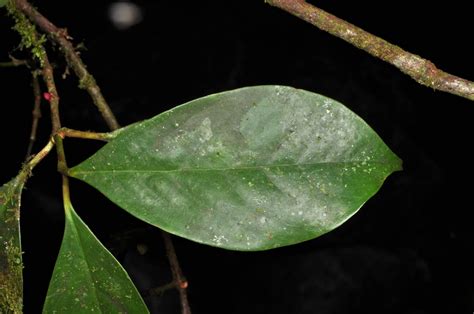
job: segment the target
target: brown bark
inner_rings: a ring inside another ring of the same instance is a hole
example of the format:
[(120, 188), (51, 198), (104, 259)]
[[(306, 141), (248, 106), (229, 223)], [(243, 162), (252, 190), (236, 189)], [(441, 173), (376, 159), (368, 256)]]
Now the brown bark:
[(286, 11), (315, 26), (322, 30), (342, 39), (358, 48), (363, 50), (376, 57), (393, 65), (419, 83), (437, 90), (443, 91), (473, 100), (474, 100), (474, 82), (467, 80), (445, 72), (437, 68), (432, 62), (414, 54), (408, 52), (395, 45), (388, 42), (383, 39), (371, 34), (356, 26), (310, 4), (303, 0), (265, 0), (271, 5)]

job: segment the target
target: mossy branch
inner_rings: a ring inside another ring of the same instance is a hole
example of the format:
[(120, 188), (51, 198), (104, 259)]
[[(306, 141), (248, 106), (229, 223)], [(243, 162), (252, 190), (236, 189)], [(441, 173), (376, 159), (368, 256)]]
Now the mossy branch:
[(117, 130), (120, 126), (102, 94), (98, 85), (93, 77), (89, 72), (79, 56), (71, 42), (66, 30), (57, 27), (47, 19), (25, 0), (11, 0), (11, 3), (14, 5), (15, 9), (25, 15), (32, 23), (36, 25), (45, 33), (57, 44), (61, 47), (61, 50), (65, 55), (69, 65), (73, 70), (79, 79), (79, 87), (86, 90), (88, 92), (103, 118), (111, 130)]
[(376, 57), (393, 65), (419, 83), (437, 90), (443, 91), (469, 99), (474, 101), (474, 82), (461, 78), (445, 72), (437, 68), (432, 62), (414, 54), (408, 52), (395, 45), (388, 42), (383, 39), (369, 33), (364, 30), (310, 4), (303, 0), (265, 0), (271, 5), (286, 11), (315, 26), (322, 30), (342, 39), (358, 48), (363, 50)]
[[(44, 50), (43, 45), (46, 41), (46, 37), (43, 35), (38, 35), (35, 25), (31, 23), (29, 19), (21, 12), (16, 10), (16, 9), (12, 2), (8, 2), (7, 9), (9, 14), (13, 19), (15, 23), (14, 24), (13, 29), (19, 33), (21, 40), (19, 46), (20, 49), (29, 49), (33, 55), (33, 59), (39, 62), (42, 67), (43, 64)], [(15, 65), (19, 64), (16, 59), (12, 59), (11, 65)], [(9, 64), (5, 63), (2, 65), (6, 66)]]

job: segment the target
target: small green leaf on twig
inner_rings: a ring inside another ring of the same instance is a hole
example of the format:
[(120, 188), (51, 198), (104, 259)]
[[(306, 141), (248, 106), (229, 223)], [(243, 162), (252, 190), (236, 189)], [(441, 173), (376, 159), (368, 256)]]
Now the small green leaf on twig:
[(148, 313), (147, 308), (138, 292), (123, 268), (113, 256), (99, 241), (87, 226), (76, 213), (70, 203), (65, 202), (66, 223), (64, 235), (58, 258), (56, 263), (43, 310), (44, 313), (88, 313), (92, 312), (103, 313)]

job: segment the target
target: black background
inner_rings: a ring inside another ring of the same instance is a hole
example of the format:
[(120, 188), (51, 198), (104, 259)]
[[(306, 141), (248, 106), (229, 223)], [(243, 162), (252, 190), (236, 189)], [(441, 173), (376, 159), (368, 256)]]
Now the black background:
[[(351, 219), (339, 228), (317, 239), (298, 245), (265, 252), (245, 253), (226, 251), (201, 245), (182, 239), (175, 240), (182, 267), (190, 283), (189, 298), (194, 313), (472, 313), (474, 305), (472, 177), (474, 173), (471, 150), (474, 110), (474, 102), (421, 86), (394, 68), (284, 12), (259, 1), (156, 1), (136, 1), (144, 11), (144, 22), (124, 31), (116, 30), (107, 18), (108, 1), (36, 1), (38, 8), (58, 26), (68, 28), (76, 43), (83, 42), (87, 48), (81, 54), (122, 125), (151, 117), (169, 108), (207, 94), (250, 85), (273, 84), (289, 85), (319, 93), (340, 101), (367, 121), (404, 162), (404, 171), (390, 176), (380, 191)], [(316, 1), (320, 7), (412, 52), (429, 59), (448, 72), (473, 80), (472, 14), (467, 1), (427, 2), (424, 7), (414, 7), (414, 1), (323, 1)], [(28, 181), (22, 204), (22, 229), (25, 270), (25, 311), (32, 314), (40, 311), (61, 239), (63, 226), (59, 176), (55, 171), (55, 159), (53, 153), (34, 170), (34, 176)], [(159, 232), (120, 210), (93, 189), (79, 182), (72, 181), (72, 199), (78, 213), (126, 267), (142, 292), (168, 281), (170, 276)], [(6, 182), (17, 173), (26, 152), (31, 122), (32, 100), (29, 71), (21, 68), (0, 68), (0, 86), (1, 182)], [(77, 81), (72, 75), (63, 81), (64, 64), (55, 46), (50, 49), (59, 87), (63, 125), (76, 129), (107, 130), (86, 93), (77, 89)], [(7, 61), (9, 53), (21, 58), (25, 54), (17, 51), (18, 35), (10, 31), (11, 22), (2, 12), (0, 20), (0, 61)], [(78, 164), (102, 145), (88, 141), (67, 139), (66, 148), (69, 165)], [(153, 312), (180, 313), (177, 294), (171, 291), (160, 297), (145, 297)], [(45, 145), (50, 131), (49, 112), (45, 102), (35, 152)], [(148, 251), (143, 257), (136, 250), (136, 244), (146, 244)]]

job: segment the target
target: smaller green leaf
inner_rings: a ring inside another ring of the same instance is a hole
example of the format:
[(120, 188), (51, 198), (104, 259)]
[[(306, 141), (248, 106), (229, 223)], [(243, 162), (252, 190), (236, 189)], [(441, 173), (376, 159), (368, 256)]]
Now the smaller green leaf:
[(8, 0), (0, 0), (0, 8), (5, 6), (7, 4)]
[(99, 241), (84, 222), (78, 216), (69, 202), (65, 202), (66, 223), (63, 240), (48, 291), (42, 313), (89, 313), (93, 312), (104, 313), (149, 313), (146, 305), (126, 272), (115, 258)]
[(20, 231), (20, 202), (22, 190), (27, 177), (26, 173), (21, 173), (17, 177), (0, 187), (0, 313), (22, 313), (23, 284), (22, 271), (23, 266), (22, 261), (22, 255)]

